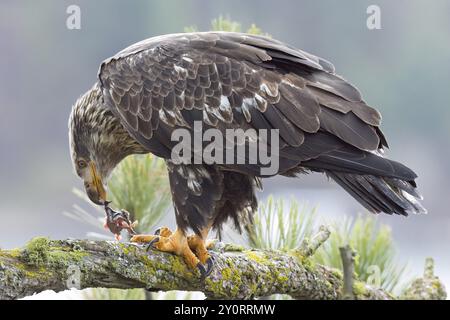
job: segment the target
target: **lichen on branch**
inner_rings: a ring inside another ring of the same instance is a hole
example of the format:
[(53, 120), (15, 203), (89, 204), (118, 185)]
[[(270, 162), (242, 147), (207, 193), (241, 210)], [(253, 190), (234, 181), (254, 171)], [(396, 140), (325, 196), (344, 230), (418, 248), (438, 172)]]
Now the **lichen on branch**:
[[(276, 250), (257, 250), (235, 245), (216, 243), (212, 253), (215, 258), (215, 268), (209, 277), (202, 281), (199, 274), (188, 269), (180, 257), (152, 250), (147, 251), (142, 247), (135, 244), (104, 241), (76, 240), (50, 240), (46, 238), (34, 238), (22, 249), (0, 250), (0, 299), (17, 299), (45, 290), (61, 291), (73, 286), (80, 289), (100, 287), (129, 289), (134, 288), (145, 288), (152, 291), (184, 290), (189, 291), (202, 291), (208, 298), (225, 299), (249, 299), (279, 293), (288, 294), (297, 299), (342, 299), (342, 273), (338, 270), (330, 268), (311, 262), (309, 258)], [(393, 299), (391, 295), (384, 291), (356, 281), (354, 291), (355, 299)], [(446, 295), (444, 290), (441, 295)]]

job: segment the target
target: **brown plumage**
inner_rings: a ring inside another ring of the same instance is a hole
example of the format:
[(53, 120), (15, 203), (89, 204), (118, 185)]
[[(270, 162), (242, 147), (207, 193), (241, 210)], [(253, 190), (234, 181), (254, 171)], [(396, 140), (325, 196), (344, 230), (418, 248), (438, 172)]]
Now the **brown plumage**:
[[(118, 162), (127, 154), (149, 152), (166, 159), (178, 226), (183, 230), (190, 228), (200, 235), (202, 229), (211, 225), (218, 228), (230, 216), (238, 227), (242, 219), (249, 219), (257, 206), (254, 188), (259, 182), (260, 164), (205, 165), (175, 165), (170, 159), (172, 147), (177, 143), (169, 138), (174, 129), (183, 127), (192, 132), (194, 120), (202, 121), (205, 129), (216, 128), (223, 132), (230, 128), (278, 129), (280, 136), (280, 166), (277, 174), (292, 176), (307, 171), (322, 172), (337, 182), (367, 209), (375, 213), (382, 212), (406, 215), (410, 212), (424, 212), (423, 208), (416, 199), (420, 197), (415, 190), (415, 173), (402, 164), (383, 158), (379, 152), (388, 145), (379, 127), (381, 120), (379, 112), (367, 105), (356, 88), (335, 73), (334, 67), (330, 62), (275, 40), (260, 36), (221, 32), (208, 32), (167, 35), (151, 38), (130, 46), (101, 64), (98, 82), (89, 94), (93, 94), (102, 102), (78, 102), (73, 110), (98, 109), (107, 114), (115, 129), (101, 134), (110, 136), (103, 141), (114, 141), (115, 137), (123, 136), (124, 128), (127, 134), (126, 143), (109, 146), (86, 147), (87, 153), (82, 157), (95, 158), (103, 167), (99, 169), (104, 180)], [(72, 125), (72, 145), (89, 146), (90, 131), (80, 132)], [(76, 122), (91, 122), (91, 126), (102, 133), (102, 127), (85, 117)], [(100, 149), (102, 154), (119, 153), (110, 161), (99, 158)], [(75, 167), (79, 155), (74, 151)]]

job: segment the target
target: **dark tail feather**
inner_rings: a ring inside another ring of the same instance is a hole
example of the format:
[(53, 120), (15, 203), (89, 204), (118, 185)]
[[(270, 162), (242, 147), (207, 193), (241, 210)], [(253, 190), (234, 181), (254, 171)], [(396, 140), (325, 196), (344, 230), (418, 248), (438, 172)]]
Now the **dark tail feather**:
[(326, 174), (340, 185), (362, 205), (370, 211), (375, 213), (384, 212), (388, 214), (398, 214), (406, 216), (411, 213), (427, 213), (426, 209), (417, 201), (423, 198), (416, 191), (414, 181), (406, 181), (395, 178), (382, 177), (371, 175), (362, 175), (325, 170)]

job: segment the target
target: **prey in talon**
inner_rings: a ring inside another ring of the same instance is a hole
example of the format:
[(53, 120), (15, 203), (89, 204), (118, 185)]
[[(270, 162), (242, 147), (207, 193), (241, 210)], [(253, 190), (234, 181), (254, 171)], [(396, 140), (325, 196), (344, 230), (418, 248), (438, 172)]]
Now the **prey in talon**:
[(106, 215), (105, 228), (107, 228), (114, 234), (116, 239), (120, 241), (120, 234), (123, 229), (127, 230), (130, 235), (136, 234), (133, 228), (137, 225), (137, 221), (131, 222), (130, 219), (130, 215), (128, 211), (124, 210), (116, 211), (109, 206), (110, 201), (104, 201), (104, 207)]

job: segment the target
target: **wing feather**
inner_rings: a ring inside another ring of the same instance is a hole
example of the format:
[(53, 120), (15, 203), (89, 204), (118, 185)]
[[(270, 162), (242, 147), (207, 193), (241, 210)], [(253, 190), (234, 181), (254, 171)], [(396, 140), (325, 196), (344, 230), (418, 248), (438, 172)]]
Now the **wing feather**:
[(151, 151), (151, 147), (165, 145), (170, 150), (171, 142), (167, 141), (152, 142), (156, 139), (167, 139), (171, 131), (179, 127), (192, 129), (193, 121), (201, 120), (207, 128), (214, 127), (222, 131), (233, 128), (278, 129), (281, 137), (281, 146), (287, 163), (292, 166), (292, 159), (298, 162), (313, 158), (334, 149), (332, 145), (322, 144), (319, 139), (311, 139), (314, 135), (323, 138), (319, 133), (324, 132), (339, 139), (340, 143), (362, 150), (375, 150), (387, 144), (379, 128), (381, 117), (378, 111), (366, 105), (358, 89), (336, 74), (333, 65), (328, 61), (269, 38), (235, 33), (212, 32), (208, 33), (176, 34), (148, 39), (125, 49), (102, 64), (99, 75), (105, 101), (120, 119), (131, 134)]

